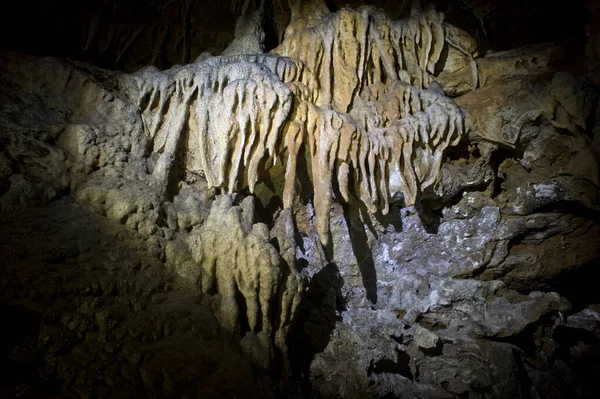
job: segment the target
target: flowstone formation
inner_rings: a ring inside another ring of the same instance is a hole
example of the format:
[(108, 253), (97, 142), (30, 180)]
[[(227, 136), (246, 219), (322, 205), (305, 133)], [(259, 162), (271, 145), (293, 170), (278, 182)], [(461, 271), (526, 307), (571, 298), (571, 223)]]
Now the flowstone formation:
[[(390, 174), (396, 178), (396, 190), (402, 193), (407, 205), (414, 205), (419, 191), (437, 183), (444, 151), (459, 142), (465, 129), (462, 111), (440, 90), (426, 90), (443, 48), (472, 47), (472, 42), (459, 38), (456, 28), (444, 25), (442, 17), (433, 11), (424, 14), (420, 12), (405, 21), (394, 23), (372, 9), (366, 8), (359, 12), (349, 10), (324, 17), (303, 36), (289, 28), (287, 39), (273, 52), (293, 58), (264, 55), (218, 57), (163, 72), (149, 69), (132, 76), (120, 77), (125, 92), (140, 108), (154, 152), (160, 155), (153, 173), (159, 182), (165, 182), (185, 129), (190, 153), (183, 167), (204, 176), (209, 187), (224, 188), (230, 193), (247, 185), (252, 194), (259, 177), (259, 167), (266, 169), (276, 165), (278, 158), (286, 164), (283, 197), (284, 208), (291, 208), (295, 196), (296, 170), (301, 149), (309, 153), (317, 228), (321, 242), (327, 244), (329, 235), (328, 216), (335, 182), (345, 202), (349, 199), (349, 180), (355, 183), (357, 196), (370, 212), (389, 212)], [(361, 42), (347, 31), (390, 31), (383, 39), (381, 33), (371, 34)], [(291, 27), (305, 20), (296, 21), (293, 13)]]
[[(575, 62), (568, 43), (544, 43), (481, 55), (482, 37), (496, 33), (488, 21), (489, 2), (464, 1), (477, 30), (461, 30), (432, 4), (378, 1), (344, 7), (320, 0), (280, 2), (251, 0), (209, 7), (240, 16), (220, 56), (210, 55), (218, 45), (200, 49), (195, 26), (174, 29), (141, 27), (117, 57), (151, 59), (153, 64), (130, 73), (105, 70), (82, 62), (2, 52), (0, 61), (0, 248), (4, 255), (0, 317), (18, 331), (2, 349), (2, 366), (11, 371), (1, 385), (5, 396), (73, 393), (84, 397), (133, 396), (271, 397), (534, 398), (596, 397), (592, 371), (599, 364), (600, 300), (594, 287), (600, 256), (600, 113), (594, 44), (588, 42)], [(158, 69), (172, 54), (157, 53), (170, 39), (178, 42), (181, 59), (195, 62)], [(192, 24), (196, 1), (174, 3), (172, 12)], [(161, 39), (144, 54), (136, 39), (154, 30)], [(86, 46), (114, 29), (93, 25)]]

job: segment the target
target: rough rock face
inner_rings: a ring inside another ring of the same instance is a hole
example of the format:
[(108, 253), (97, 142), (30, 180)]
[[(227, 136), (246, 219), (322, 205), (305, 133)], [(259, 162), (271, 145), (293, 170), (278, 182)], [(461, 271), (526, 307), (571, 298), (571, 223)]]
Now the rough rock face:
[[(229, 9), (240, 17), (222, 56), (192, 55), (188, 40), (181, 59), (197, 61), (163, 70), (150, 65), (131, 74), (102, 69), (80, 62), (3, 52), (0, 58), (0, 231), (2, 254), (1, 319), (15, 331), (2, 347), (3, 395), (150, 396), (232, 397), (237, 396), (550, 398), (597, 397), (593, 371), (599, 364), (599, 297), (594, 287), (600, 260), (600, 109), (598, 103), (596, 42), (587, 42), (575, 60), (572, 49), (562, 43), (544, 43), (481, 55), (481, 44), (466, 31), (446, 22), (445, 15), (418, 1), (397, 6), (399, 20), (374, 6), (338, 7), (335, 2), (232, 2)], [(487, 34), (490, 25), (483, 2), (466, 2)], [(274, 30), (278, 32), (278, 47), (266, 44)]]

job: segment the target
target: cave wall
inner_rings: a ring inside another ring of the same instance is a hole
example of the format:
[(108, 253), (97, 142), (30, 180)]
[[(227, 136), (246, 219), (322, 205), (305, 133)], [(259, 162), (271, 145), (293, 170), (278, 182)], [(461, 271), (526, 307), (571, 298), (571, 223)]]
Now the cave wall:
[(11, 398), (19, 395), (132, 396), (271, 397), (390, 397), (563, 398), (597, 396), (593, 372), (598, 365), (600, 298), (594, 288), (600, 256), (599, 125), (596, 13), (594, 3), (443, 1), (433, 3), (376, 1), (349, 3), (313, 0), (284, 2), (188, 2), (116, 1), (65, 5), (60, 2), (23, 3), (4, 15), (17, 29), (48, 33), (36, 41), (3, 35), (0, 77), (0, 225), (2, 255), (1, 316), (13, 332), (2, 348), (3, 394)]

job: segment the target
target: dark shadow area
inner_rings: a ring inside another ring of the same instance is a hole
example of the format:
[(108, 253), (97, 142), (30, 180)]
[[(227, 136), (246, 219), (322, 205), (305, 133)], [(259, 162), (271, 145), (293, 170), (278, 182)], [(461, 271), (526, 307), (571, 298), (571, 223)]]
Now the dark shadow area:
[(598, 373), (600, 369), (600, 341), (596, 336), (588, 331), (562, 326), (558, 326), (554, 332), (554, 337), (559, 344), (559, 348), (554, 355), (554, 364), (560, 361), (567, 364), (572, 371), (578, 388), (582, 398), (596, 398), (600, 397), (600, 388), (597, 383)]
[[(402, 232), (403, 228), (403, 224), (401, 214), (401, 209), (405, 204), (393, 203), (389, 205), (389, 212), (387, 215), (383, 215), (381, 212), (377, 212), (377, 213), (371, 216), (375, 218), (380, 225), (387, 229), (391, 229), (395, 232)], [(362, 208), (362, 212), (367, 212), (366, 208)], [(373, 233), (376, 235), (376, 232)]]
[(440, 225), (441, 225), (443, 216), (442, 213), (442, 208), (436, 209), (435, 210), (433, 202), (425, 200), (416, 203), (415, 208), (421, 222), (427, 233), (432, 234), (437, 234)]
[(445, 152), (446, 162), (457, 163), (464, 165), (475, 159), (482, 157), (477, 146), (473, 145), (466, 136), (461, 139), (457, 145), (449, 148)]
[(578, 389), (582, 398), (596, 398), (600, 397), (600, 388), (597, 383), (598, 373), (600, 369), (600, 339), (590, 331), (566, 326), (557, 326), (553, 332), (553, 337), (558, 344), (558, 346), (550, 358), (551, 362), (560, 370), (559, 365), (566, 364), (572, 372), (573, 384), (574, 388)]
[[(377, 274), (366, 228), (377, 238), (377, 231), (371, 218), (375, 217), (380, 224), (387, 225), (386, 221), (382, 218), (379, 212), (375, 215), (371, 215), (362, 201), (358, 200), (352, 192), (349, 196), (349, 202), (344, 202), (338, 183), (337, 179), (332, 179), (332, 189), (336, 198), (340, 199), (338, 202), (342, 208), (344, 218), (347, 228), (352, 247), (352, 251), (359, 267), (367, 299), (374, 305), (378, 302), (377, 291)], [(333, 245), (331, 239), (326, 249), (326, 253), (329, 259), (333, 259)], [(348, 187), (356, 187), (354, 176), (351, 169), (349, 174)]]
[[(246, 300), (244, 296), (236, 286), (236, 292), (235, 299), (238, 306), (238, 310), (239, 314), (238, 317), (239, 333), (242, 337), (249, 331), (251, 331), (247, 314), (247, 305)], [(257, 331), (260, 331), (262, 327), (262, 318), (258, 317), (257, 320)]]
[(568, 348), (576, 345), (580, 342), (586, 345), (597, 345), (600, 340), (591, 332), (583, 329), (570, 327), (571, 326), (558, 325), (554, 330), (553, 334), (554, 338), (561, 346), (561, 347)]
[(301, 389), (304, 395), (310, 395), (312, 391), (309, 375), (311, 363), (316, 353), (322, 352), (327, 346), (336, 324), (339, 320), (338, 312), (346, 309), (346, 305), (341, 292), (343, 281), (335, 264), (331, 263), (315, 274), (308, 284), (303, 294), (297, 315), (292, 326), (289, 339), (290, 345), (290, 360), (292, 368), (292, 378), (302, 383)]
[[(543, 206), (540, 206), (534, 210), (538, 213), (561, 213), (573, 215), (585, 219), (600, 223), (600, 210), (588, 208), (585, 203), (573, 200), (574, 201), (560, 200)], [(594, 205), (600, 206), (600, 196), (595, 201)], [(590, 181), (583, 181), (579, 180), (587, 185), (591, 185)]]
[(525, 366), (525, 360), (519, 350), (515, 348), (512, 350), (512, 354), (515, 361), (517, 377), (520, 382), (521, 390), (521, 394), (523, 399), (531, 399), (531, 388), (533, 384)]
[[(306, 204), (312, 201), (314, 197), (314, 188), (312, 182), (312, 165), (310, 164), (311, 156), (305, 144), (303, 142), (298, 152), (296, 174), (296, 184), (295, 186), (296, 192), (302, 203)], [(304, 156), (300, 156), (300, 154), (304, 154)]]
[(20, 344), (29, 339), (35, 342), (38, 338), (40, 323), (40, 314), (31, 310), (29, 310), (22, 306), (11, 306), (4, 303), (0, 309), (0, 318), (5, 326), (12, 326), (12, 328), (5, 330), (3, 339), (0, 342), (0, 353), (5, 356), (10, 349), (16, 345)]
[(509, 177), (504, 171), (500, 171), (499, 167), (505, 160), (510, 159), (520, 160), (523, 156), (523, 148), (510, 149), (501, 147), (494, 151), (491, 155), (489, 160), (489, 164), (492, 168), (494, 172), (494, 190), (492, 194), (492, 198), (496, 198), (497, 196), (501, 194), (504, 189), (503, 186)]
[(369, 240), (364, 228), (364, 224), (360, 215), (361, 209), (357, 203), (343, 203), (342, 206), (347, 227), (354, 254), (356, 258), (361, 274), (366, 293), (367, 299), (373, 304), (377, 304), (377, 275), (371, 249), (369, 245)]
[(330, 12), (335, 12), (337, 11), (339, 7), (338, 6), (334, 0), (325, 0), (325, 3)]
[(38, 351), (33, 351), (15, 356), (11, 353), (14, 348), (34, 346), (39, 339), (40, 321), (40, 313), (29, 310), (22, 306), (9, 306), (3, 299), (0, 308), (0, 324), (5, 327), (0, 346), (0, 390), (8, 397), (18, 397), (23, 394), (22, 390), (26, 387), (42, 385), (45, 392), (51, 395), (59, 395), (59, 390), (57, 384), (44, 384), (38, 370), (39, 365), (43, 363), (43, 354)]
[(442, 340), (438, 340), (435, 346), (430, 348), (419, 348), (423, 354), (424, 354), (429, 357), (435, 357), (440, 356), (443, 352), (443, 342)]
[(475, 1), (435, 0), (436, 10), (444, 13), (448, 22), (468, 32), (476, 38), (482, 55), (489, 50), (498, 51), (511, 49), (531, 44), (563, 40), (573, 43), (585, 42), (584, 26), (586, 15), (583, 0), (575, 0), (566, 7), (564, 2), (557, 0), (539, 0)]
[(410, 361), (410, 356), (403, 351), (396, 349), (396, 361), (386, 358), (380, 360), (376, 362), (372, 361), (367, 370), (367, 375), (387, 373), (398, 374), (411, 380), (412, 381), (414, 377), (409, 365)]
[(569, 300), (572, 306), (572, 313), (575, 313), (587, 307), (588, 305), (600, 303), (600, 291), (597, 284), (600, 279), (600, 257), (591, 261), (574, 271), (563, 273), (554, 280), (554, 284), (549, 289), (558, 293)]
[(422, 313), (417, 317), (415, 322), (428, 330), (433, 332), (445, 329), (447, 328), (447, 325), (440, 320), (436, 317), (435, 313)]
[(556, 314), (551, 314), (543, 317), (538, 321), (527, 326), (522, 331), (515, 335), (507, 337), (493, 339), (494, 341), (507, 343), (511, 344), (520, 349), (527, 358), (535, 358), (537, 355), (536, 337), (538, 339), (544, 332), (545, 328), (553, 323), (553, 317), (556, 317)]
[(236, 20), (241, 10), (233, 11), (230, 1), (178, 0), (166, 2), (161, 0), (92, 0), (84, 2), (73, 0), (25, 0), (20, 2), (5, 3), (0, 14), (0, 49), (44, 56), (62, 56), (76, 59), (106, 68), (133, 71), (142, 66), (151, 65), (164, 69), (180, 64), (190, 63), (204, 51), (219, 55), (233, 39)]
[(0, 216), (0, 322), (4, 331), (0, 346), (0, 397), (48, 398), (103, 397), (274, 397), (274, 390), (265, 371), (256, 369), (242, 353), (235, 334), (222, 330), (213, 314), (210, 300), (199, 296), (197, 287), (166, 268), (158, 251), (142, 239), (135, 231), (84, 209), (68, 196), (38, 208), (26, 208), (15, 214)]
[[(269, 229), (273, 228), (275, 221), (274, 215), (278, 214), (283, 208), (283, 203), (281, 197), (277, 195), (272, 195), (274, 196), (270, 197), (268, 203), (264, 204), (257, 198), (255, 197), (254, 215), (255, 219), (255, 223), (258, 222), (265, 223), (269, 228)], [(243, 199), (245, 196), (240, 194), (239, 198)], [(248, 193), (249, 196), (253, 195)]]
[[(173, 163), (169, 172), (167, 184), (166, 199), (172, 203), (174, 198), (179, 193), (180, 187), (179, 183), (187, 181), (187, 172), (186, 163), (189, 151), (189, 139), (190, 131), (188, 122), (183, 124), (181, 133), (178, 141)], [(197, 101), (198, 95), (198, 89), (195, 89), (190, 97), (189, 104), (193, 104)], [(185, 117), (187, 120), (189, 111), (187, 111)], [(169, 107), (171, 103), (169, 100)]]
[(440, 52), (440, 57), (438, 62), (435, 67), (434, 76), (438, 76), (444, 69), (448, 60), (449, 50), (449, 46), (444, 46), (441, 53)]
[(271, 1), (267, 1), (264, 6), (263, 29), (265, 33), (265, 39), (264, 43), (265, 47), (264, 51), (268, 53), (279, 45), (279, 39), (275, 23), (274, 24), (276, 14), (274, 8), (275, 7), (279, 7), (283, 8), (282, 5), (276, 5)]
[[(561, 318), (555, 312), (543, 317), (538, 321), (528, 326), (518, 334), (507, 338), (494, 339), (494, 341), (508, 343), (515, 346), (514, 354), (521, 382), (526, 386), (535, 386), (538, 393), (543, 397), (551, 393), (558, 398), (596, 398), (600, 396), (600, 389), (596, 383), (597, 377), (597, 371), (600, 367), (600, 339), (590, 331), (556, 323)], [(531, 375), (537, 371), (551, 374), (554, 378), (545, 385), (538, 381), (532, 382)], [(524, 398), (531, 397), (528, 390)]]

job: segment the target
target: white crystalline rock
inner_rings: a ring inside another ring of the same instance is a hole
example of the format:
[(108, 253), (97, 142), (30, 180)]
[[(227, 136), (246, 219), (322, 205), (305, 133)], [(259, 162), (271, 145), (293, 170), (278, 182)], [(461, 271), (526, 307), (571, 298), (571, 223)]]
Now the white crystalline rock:
[(553, 199), (557, 197), (557, 190), (558, 188), (556, 184), (534, 184), (533, 186), (536, 198), (546, 198)]

